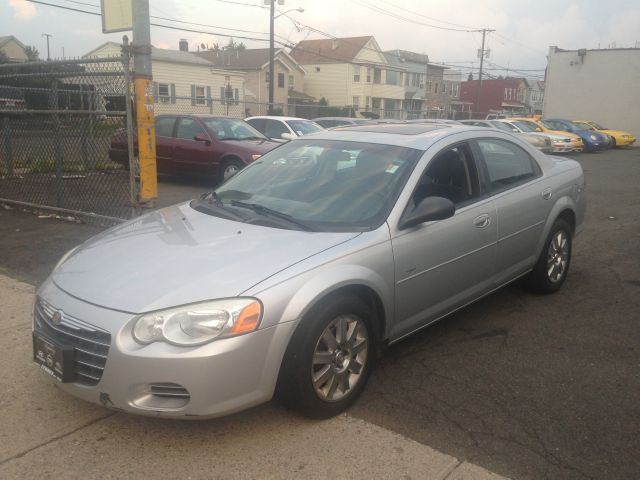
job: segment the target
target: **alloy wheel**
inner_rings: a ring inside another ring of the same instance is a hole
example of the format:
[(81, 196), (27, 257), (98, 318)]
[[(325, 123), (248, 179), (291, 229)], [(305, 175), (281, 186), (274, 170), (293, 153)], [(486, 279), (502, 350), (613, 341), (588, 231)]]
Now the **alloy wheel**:
[(547, 276), (552, 283), (557, 283), (562, 279), (566, 271), (569, 257), (569, 244), (567, 235), (564, 230), (558, 230), (554, 235), (549, 245), (549, 248), (547, 254)]
[(359, 382), (368, 359), (368, 347), (369, 341), (367, 328), (363, 320), (353, 314), (339, 316), (329, 323), (318, 340), (314, 352), (311, 371), (311, 378), (315, 392), (321, 400), (329, 402), (336, 402), (347, 396)]

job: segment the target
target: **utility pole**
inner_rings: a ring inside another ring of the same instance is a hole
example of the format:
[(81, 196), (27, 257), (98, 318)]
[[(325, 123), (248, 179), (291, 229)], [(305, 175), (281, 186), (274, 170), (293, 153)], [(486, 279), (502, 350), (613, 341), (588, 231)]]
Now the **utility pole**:
[(275, 56), (274, 47), (274, 31), (275, 9), (275, 0), (270, 0), (270, 38), (269, 43), (270, 47), (269, 58), (269, 100), (268, 115), (273, 115), (274, 93), (274, 54)]
[(496, 30), (486, 29), (482, 29), (482, 45), (480, 53), (480, 64), (479, 71), (478, 86), (476, 96), (476, 103), (475, 105), (476, 109), (479, 109), (479, 104), (481, 93), (482, 84), (483, 62), (485, 55), (485, 37), (487, 32), (493, 32)]
[(44, 37), (46, 37), (47, 49), (47, 61), (49, 61), (51, 60), (50, 55), (50, 42), (49, 38), (53, 36), (52, 34), (45, 33), (41, 35)]
[(151, 57), (149, 0), (137, 0), (132, 3), (134, 71), (133, 76), (138, 147), (138, 155), (140, 170), (140, 183), (139, 202), (150, 207), (157, 194), (156, 145), (154, 115), (154, 106)]

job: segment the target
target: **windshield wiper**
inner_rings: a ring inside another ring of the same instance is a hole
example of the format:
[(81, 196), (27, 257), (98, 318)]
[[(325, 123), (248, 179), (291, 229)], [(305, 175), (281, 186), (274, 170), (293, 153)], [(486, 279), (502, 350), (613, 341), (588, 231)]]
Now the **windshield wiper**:
[(307, 224), (295, 218), (288, 214), (271, 209), (265, 206), (253, 203), (249, 203), (237, 200), (230, 200), (231, 205), (248, 209), (265, 216), (270, 216), (285, 220), (292, 224), (296, 225), (307, 231), (313, 231), (313, 229)]

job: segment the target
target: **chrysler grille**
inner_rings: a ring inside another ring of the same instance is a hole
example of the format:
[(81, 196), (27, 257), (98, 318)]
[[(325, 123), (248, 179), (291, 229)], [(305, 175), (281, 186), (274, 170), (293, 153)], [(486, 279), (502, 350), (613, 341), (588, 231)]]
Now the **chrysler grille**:
[(111, 341), (111, 335), (107, 332), (63, 313), (59, 322), (53, 323), (52, 318), (57, 309), (53, 307), (39, 297), (36, 301), (34, 314), (36, 330), (52, 340), (74, 348), (74, 363), (75, 383), (91, 386), (97, 385), (101, 378), (103, 373)]

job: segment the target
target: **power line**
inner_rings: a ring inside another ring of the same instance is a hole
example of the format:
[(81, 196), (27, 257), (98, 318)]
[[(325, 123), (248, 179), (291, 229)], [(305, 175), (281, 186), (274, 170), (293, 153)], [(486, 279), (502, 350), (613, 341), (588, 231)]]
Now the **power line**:
[(407, 12), (427, 19), (441, 23), (459, 27), (466, 29), (477, 30), (477, 27), (473, 27), (466, 25), (459, 24), (451, 22), (444, 21), (433, 17), (428, 16), (412, 10), (397, 5), (385, 0), (378, 0), (381, 2), (391, 6)]
[(390, 17), (400, 20), (419, 25), (427, 27), (441, 30), (463, 32), (473, 32), (478, 31), (471, 29), (464, 29), (445, 27), (426, 23), (405, 17), (377, 6), (371, 5), (364, 2), (364, 0), (352, 0), (352, 2), (358, 5)]

